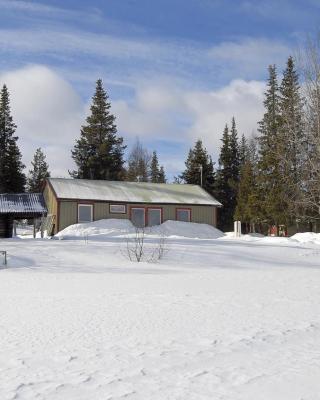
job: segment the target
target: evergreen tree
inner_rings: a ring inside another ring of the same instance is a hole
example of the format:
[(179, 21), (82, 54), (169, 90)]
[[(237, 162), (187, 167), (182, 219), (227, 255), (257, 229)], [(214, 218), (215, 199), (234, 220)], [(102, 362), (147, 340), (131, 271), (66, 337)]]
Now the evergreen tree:
[(238, 135), (236, 127), (235, 118), (233, 117), (231, 122), (230, 139), (229, 141), (231, 161), (230, 166), (230, 170), (232, 178), (234, 185), (237, 185), (239, 178), (241, 160), (240, 159), (240, 150), (238, 140)]
[(159, 166), (159, 163), (156, 151), (153, 151), (150, 167), (150, 181), (153, 183), (166, 183), (164, 168), (163, 166)]
[(247, 140), (243, 134), (241, 138), (240, 144), (239, 147), (239, 153), (240, 169), (245, 162), (247, 158), (247, 153), (248, 149)]
[(160, 172), (158, 159), (156, 151), (153, 151), (152, 158), (151, 157), (150, 175), (150, 181), (153, 183), (157, 183), (159, 182), (159, 178)]
[(257, 178), (257, 160), (255, 140), (253, 138), (249, 144), (244, 144), (243, 139), (240, 147), (243, 154), (243, 160), (240, 171), (240, 178), (237, 195), (237, 203), (234, 218), (242, 222), (243, 230), (245, 232), (255, 232), (256, 230), (255, 224), (260, 222), (260, 204), (258, 195)]
[(108, 96), (103, 87), (102, 80), (97, 80), (95, 93), (92, 99), (91, 113), (86, 120), (87, 124), (82, 126), (80, 137), (77, 141), (72, 152), (72, 156), (77, 166), (77, 170), (71, 173), (72, 177), (83, 179), (120, 180), (124, 179), (124, 163), (123, 156), (125, 148), (122, 137), (117, 137), (117, 129), (115, 123), (115, 117), (110, 111), (111, 105), (108, 100)]
[(23, 172), (24, 166), (21, 160), (22, 158), (20, 151), (17, 144), (18, 138), (15, 133), (17, 127), (14, 123), (11, 115), (9, 93), (5, 84), (0, 92), (0, 193), (13, 193), (24, 192), (26, 180), (25, 176)]
[(185, 163), (186, 167), (185, 171), (181, 174), (180, 178), (187, 184), (192, 184), (201, 185), (201, 171), (202, 173), (202, 187), (208, 192), (212, 194), (214, 193), (215, 177), (214, 166), (211, 158), (208, 154), (207, 150), (203, 146), (202, 140), (197, 140), (193, 149), (190, 149), (187, 159)]
[(161, 166), (159, 172), (159, 183), (165, 183), (167, 182), (165, 174), (164, 168), (165, 167)]
[(218, 200), (224, 205), (220, 211), (219, 222), (219, 228), (225, 231), (233, 229), (234, 214), (236, 206), (236, 202), (240, 171), (240, 153), (235, 120), (233, 117), (230, 133), (227, 125), (226, 125), (223, 133), (221, 150), (219, 160), (219, 168), (217, 176), (217, 194)]
[(282, 123), (280, 136), (281, 144), (280, 149), (281, 155), (280, 163), (282, 170), (283, 179), (286, 184), (286, 188), (285, 192), (287, 199), (286, 199), (289, 209), (291, 218), (297, 218), (300, 213), (301, 194), (304, 189), (302, 186), (302, 175), (305, 153), (304, 149), (305, 144), (303, 114), (303, 101), (300, 94), (299, 77), (295, 69), (293, 58), (289, 57), (287, 61), (287, 65), (283, 75), (283, 79), (280, 88), (280, 110)]
[(50, 176), (48, 169), (48, 165), (46, 161), (46, 157), (40, 148), (38, 148), (34, 155), (33, 161), (31, 163), (33, 168), (29, 171), (29, 175), (27, 181), (27, 187), (29, 192), (42, 192), (43, 184), (46, 178)]
[(151, 157), (147, 149), (144, 148), (138, 138), (129, 155), (128, 160), (127, 180), (135, 182), (149, 182), (149, 175), (150, 163)]
[(288, 220), (288, 208), (285, 191), (286, 185), (284, 178), (283, 162), (282, 161), (284, 149), (284, 143), (281, 135), (282, 123), (280, 103), (280, 96), (277, 78), (276, 66), (269, 66), (269, 75), (264, 103), (265, 111), (263, 118), (259, 123), (259, 130), (260, 134), (259, 141), (260, 148), (259, 161), (259, 173), (258, 180), (260, 204), (263, 214), (263, 219), (271, 225), (287, 224)]

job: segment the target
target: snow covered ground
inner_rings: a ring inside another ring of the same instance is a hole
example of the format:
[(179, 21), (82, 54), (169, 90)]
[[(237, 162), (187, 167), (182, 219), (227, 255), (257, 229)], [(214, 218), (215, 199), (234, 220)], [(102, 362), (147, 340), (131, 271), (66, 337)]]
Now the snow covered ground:
[[(320, 241), (312, 235), (302, 234), (292, 239), (251, 237), (235, 238), (197, 239), (176, 236), (173, 227), (167, 243), (168, 251), (163, 260), (155, 264), (130, 262), (124, 257), (124, 239), (117, 231), (102, 239), (91, 235), (87, 244), (85, 240), (12, 239), (0, 241), (0, 248), (9, 251), (9, 266), (0, 271), (0, 399), (78, 400), (176, 400), (319, 400), (320, 391)], [(146, 246), (152, 246), (158, 239), (151, 235)]]

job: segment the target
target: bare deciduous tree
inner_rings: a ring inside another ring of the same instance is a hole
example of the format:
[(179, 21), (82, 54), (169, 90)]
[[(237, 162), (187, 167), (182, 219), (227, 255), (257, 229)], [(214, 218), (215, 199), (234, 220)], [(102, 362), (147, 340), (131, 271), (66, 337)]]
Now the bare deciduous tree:
[(130, 181), (138, 181), (147, 182), (149, 178), (149, 173), (151, 158), (151, 156), (147, 149), (144, 148), (138, 138), (129, 155), (128, 159), (128, 163), (127, 180)]
[(301, 185), (301, 193), (300, 202), (305, 214), (305, 218), (310, 221), (319, 220), (320, 214), (320, 32), (315, 40), (309, 39), (305, 47), (300, 53), (300, 64), (303, 80), (303, 92), (305, 100), (305, 132), (303, 144), (300, 150), (303, 155), (303, 163)]

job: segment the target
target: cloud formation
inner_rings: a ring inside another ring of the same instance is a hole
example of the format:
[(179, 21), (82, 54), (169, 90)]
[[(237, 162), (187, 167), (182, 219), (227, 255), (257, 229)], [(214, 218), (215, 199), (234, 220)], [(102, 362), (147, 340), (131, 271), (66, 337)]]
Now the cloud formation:
[(186, 86), (192, 87), (216, 84), (220, 82), (226, 83), (235, 78), (250, 79), (264, 76), (267, 66), (274, 63), (283, 65), (286, 59), (292, 52), (289, 45), (281, 41), (262, 38), (243, 38), (212, 45), (200, 46), (192, 41), (174, 40), (168, 41), (161, 40), (120, 36), (116, 34), (96, 33), (63, 27), (56, 28), (51, 26), (36, 26), (31, 29), (0, 29), (0, 50), (8, 54), (8, 60), (17, 54), (27, 62), (42, 57), (55, 64), (59, 61), (59, 65), (71, 70), (77, 75), (81, 76), (81, 70), (85, 69), (87, 76), (90, 70), (102, 65), (108, 65), (108, 77), (112, 80), (127, 80), (136, 81), (143, 76), (152, 79), (156, 77), (172, 77), (182, 82)]
[(176, 88), (172, 85), (152, 86), (138, 88), (133, 99), (129, 101), (117, 101), (112, 104), (118, 118), (118, 125), (120, 130), (128, 136), (139, 136), (149, 141), (153, 138), (159, 138), (184, 143), (188, 142), (191, 146), (193, 142), (199, 138), (203, 139), (208, 149), (212, 152), (213, 156), (217, 159), (220, 146), (220, 140), (224, 126), (231, 121), (232, 115), (237, 119), (239, 134), (250, 136), (256, 128), (258, 120), (262, 118), (263, 108), (262, 104), (265, 83), (258, 81), (235, 80), (221, 89), (208, 91), (186, 91)]
[(48, 161), (54, 175), (67, 175), (67, 169), (71, 167), (70, 156), (70, 150), (79, 132), (80, 126), (84, 118), (84, 106), (80, 98), (70, 84), (52, 70), (46, 67), (35, 65), (12, 71), (0, 75), (0, 85), (7, 84), (11, 97), (11, 107), (14, 120), (18, 126), (17, 133), (19, 137), (19, 144), (22, 150), (24, 162), (28, 165), (37, 147), (42, 147), (47, 155)]
[[(160, 140), (165, 141), (169, 147), (172, 142), (180, 150), (174, 161), (163, 158), (162, 162), (168, 163), (170, 175), (181, 172), (176, 169), (183, 165), (185, 155), (184, 151), (186, 146), (191, 146), (196, 139), (201, 138), (214, 158), (218, 157), (221, 134), (225, 125), (234, 115), (238, 124), (239, 133), (251, 134), (262, 114), (262, 99), (264, 88), (264, 83), (257, 81), (234, 80), (228, 85), (218, 90), (204, 91), (187, 91), (167, 82), (163, 84), (141, 83), (135, 88), (133, 99), (112, 101), (112, 112), (116, 115), (119, 133), (129, 142), (138, 136), (150, 146)], [(78, 136), (89, 107), (79, 96), (70, 84), (50, 68), (38, 65), (34, 65), (0, 75), (0, 84), (6, 83), (10, 91), (13, 117), (18, 126), (17, 133), (20, 138), (19, 142), (24, 156), (24, 160), (28, 165), (36, 148), (41, 146), (47, 155), (53, 176), (68, 176), (67, 170), (73, 168), (70, 152), (75, 140)]]

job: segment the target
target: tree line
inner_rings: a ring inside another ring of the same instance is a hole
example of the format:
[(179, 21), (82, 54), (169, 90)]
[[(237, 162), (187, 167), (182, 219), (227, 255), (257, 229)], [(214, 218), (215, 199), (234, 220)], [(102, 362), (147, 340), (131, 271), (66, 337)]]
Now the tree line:
[(189, 154), (186, 164), (186, 169), (180, 177), (187, 183), (199, 183), (199, 166), (203, 164), (203, 187), (223, 204), (220, 214), (219, 225), (222, 230), (233, 230), (233, 220), (241, 220), (247, 232), (265, 232), (267, 227), (274, 226), (278, 229), (281, 225), (288, 226), (296, 225), (298, 231), (301, 224), (314, 224), (319, 221), (320, 209), (320, 48), (310, 44), (303, 59), (308, 61), (300, 67), (303, 75), (303, 91), (300, 85), (300, 78), (293, 57), (288, 58), (281, 81), (279, 81), (276, 65), (270, 65), (268, 69), (268, 77), (264, 99), (264, 116), (258, 123), (258, 133), (248, 138), (243, 135), (239, 139), (234, 118), (232, 119), (230, 128), (226, 125), (222, 135), (222, 142), (217, 169), (214, 170), (211, 158), (199, 139)]
[(117, 128), (115, 122), (115, 117), (110, 111), (111, 106), (108, 95), (103, 87), (102, 79), (98, 79), (96, 83), (96, 87), (91, 106), (91, 113), (86, 119), (86, 124), (81, 127), (80, 136), (76, 143), (72, 152), (72, 157), (76, 166), (76, 170), (69, 172), (72, 177), (78, 179), (98, 179), (119, 181), (119, 180), (161, 183), (166, 183), (164, 167), (159, 165), (157, 153), (154, 149), (152, 155), (137, 139), (128, 157), (127, 169), (125, 165), (124, 153), (126, 148), (123, 138), (117, 135)]
[[(110, 111), (111, 105), (100, 78), (96, 83), (96, 87), (91, 106), (91, 113), (86, 119), (86, 124), (81, 127), (79, 140), (77, 139), (71, 154), (76, 166), (75, 170), (69, 172), (70, 176), (77, 179), (91, 179), (136, 181), (158, 183), (166, 183), (164, 167), (159, 164), (158, 156), (155, 150), (151, 153), (142, 145), (138, 138), (128, 157), (128, 167), (125, 166), (124, 152), (126, 147), (123, 143), (123, 138), (118, 136), (115, 121), (115, 117)], [(45, 179), (50, 176), (49, 167), (44, 153), (41, 148), (36, 149), (31, 165), (32, 167), (26, 177), (24, 172), (25, 166), (22, 162), (22, 155), (18, 145), (18, 138), (15, 134), (17, 127), (11, 114), (9, 92), (7, 86), (3, 85), (0, 94), (0, 193), (9, 193), (38, 192), (42, 190)]]
[[(187, 155), (184, 171), (174, 179), (176, 183), (201, 184), (204, 189), (215, 197), (223, 204), (219, 219), (219, 227), (224, 230), (232, 230), (234, 219), (241, 220), (248, 231), (262, 230), (264, 226), (315, 223), (319, 220), (320, 198), (320, 42), (309, 42), (301, 58), (299, 74), (293, 57), (289, 57), (280, 80), (275, 64), (268, 67), (268, 77), (264, 99), (264, 115), (258, 123), (258, 132), (254, 135), (238, 136), (236, 122), (233, 117), (222, 132), (220, 153), (216, 167), (202, 140), (198, 139)], [(90, 113), (80, 131), (80, 136), (71, 152), (76, 168), (68, 173), (75, 179), (86, 179), (120, 180), (161, 183), (166, 183), (164, 167), (160, 165), (156, 151), (150, 153), (138, 139), (125, 161), (126, 146), (122, 137), (118, 135), (114, 116), (111, 112), (111, 105), (101, 79), (96, 82), (95, 92), (92, 98)], [(8, 88), (4, 85), (0, 94), (0, 193), (8, 192), (39, 191), (45, 178), (50, 175), (45, 156), (40, 148), (36, 150), (28, 178), (24, 174), (21, 153), (17, 145), (16, 126), (11, 115)]]

